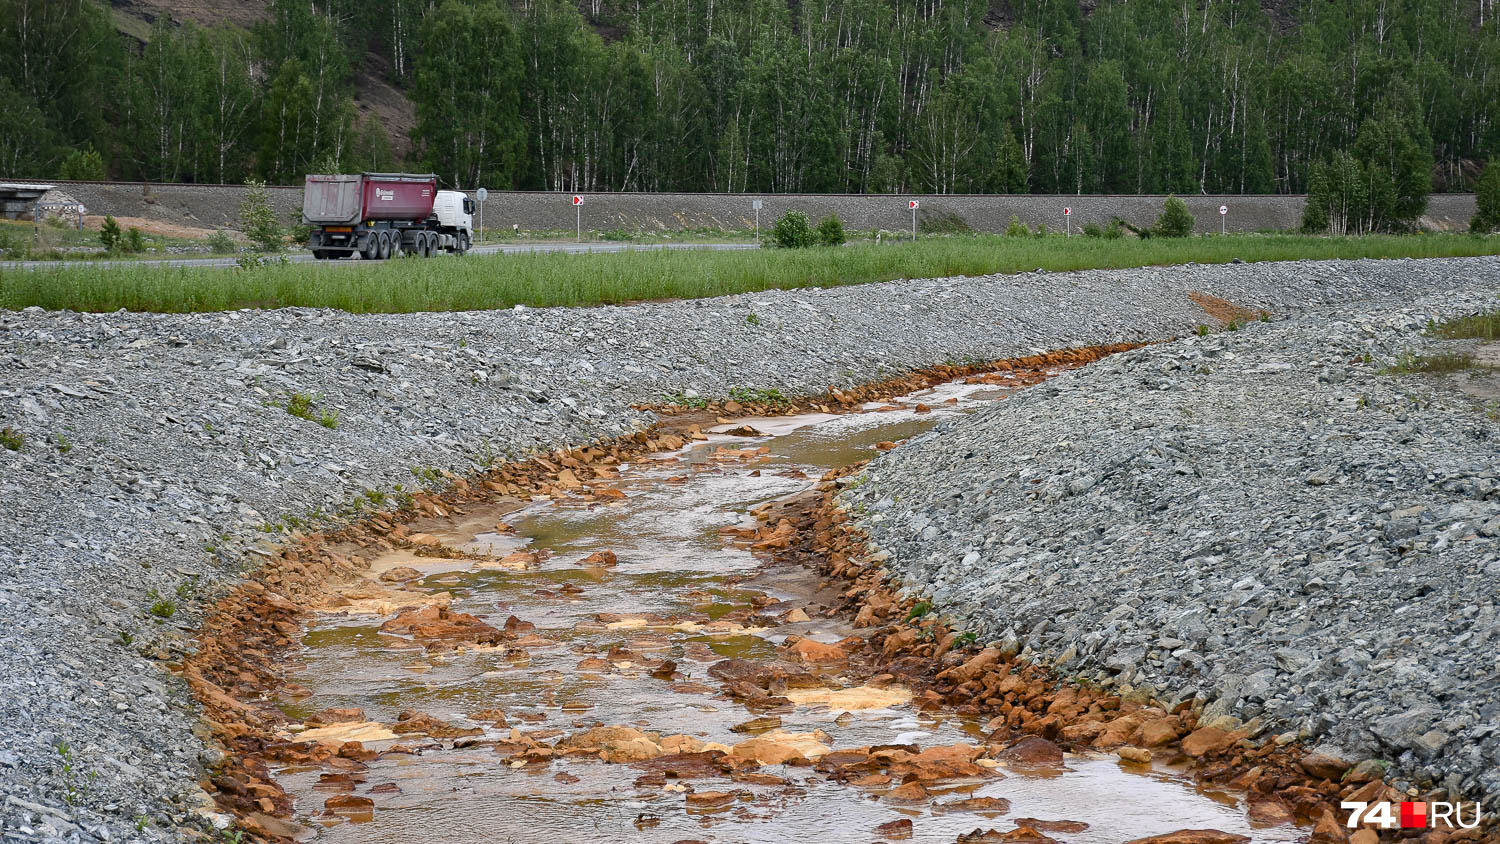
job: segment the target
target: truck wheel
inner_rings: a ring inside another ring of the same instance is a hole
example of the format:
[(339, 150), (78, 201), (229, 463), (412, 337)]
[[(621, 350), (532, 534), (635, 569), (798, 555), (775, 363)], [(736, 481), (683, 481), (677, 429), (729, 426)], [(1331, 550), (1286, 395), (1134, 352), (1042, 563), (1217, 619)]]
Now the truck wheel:
[(360, 256), (366, 260), (376, 260), (379, 256), (379, 241), (377, 233), (371, 233), (366, 236), (364, 246), (359, 251)]
[(400, 258), (404, 253), (404, 244), (403, 235), (398, 231), (391, 234), (391, 258)]
[(321, 249), (315, 249), (311, 251), (315, 260), (327, 260), (329, 257), (329, 253)]
[(388, 260), (391, 256), (391, 242), (387, 232), (382, 232), (379, 234), (378, 249), (378, 257), (382, 260)]
[(470, 248), (470, 239), (468, 233), (461, 233), (458, 238), (457, 254), (461, 256), (467, 253)]
[(420, 255), (425, 258), (432, 257), (436, 249), (435, 237), (429, 232), (423, 232), (420, 243), (421, 247)]

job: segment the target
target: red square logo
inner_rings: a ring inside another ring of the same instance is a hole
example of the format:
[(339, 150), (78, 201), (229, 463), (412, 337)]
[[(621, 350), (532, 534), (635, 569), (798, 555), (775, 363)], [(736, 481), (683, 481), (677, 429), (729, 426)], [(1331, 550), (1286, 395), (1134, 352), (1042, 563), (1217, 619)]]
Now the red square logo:
[(1427, 828), (1427, 805), (1423, 802), (1401, 802), (1400, 807), (1400, 827), (1405, 828)]

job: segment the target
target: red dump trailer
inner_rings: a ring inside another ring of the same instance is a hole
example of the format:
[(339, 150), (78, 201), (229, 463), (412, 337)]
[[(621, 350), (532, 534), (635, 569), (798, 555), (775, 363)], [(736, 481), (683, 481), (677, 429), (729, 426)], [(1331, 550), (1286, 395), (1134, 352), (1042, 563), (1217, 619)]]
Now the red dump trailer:
[(425, 257), (443, 251), (464, 254), (472, 242), (473, 203), (462, 192), (438, 190), (436, 175), (426, 174), (363, 173), (356, 175), (308, 175), (304, 184), (303, 221), (312, 228), (308, 247), (319, 260), (359, 255), (367, 259), (388, 258), (405, 253)]

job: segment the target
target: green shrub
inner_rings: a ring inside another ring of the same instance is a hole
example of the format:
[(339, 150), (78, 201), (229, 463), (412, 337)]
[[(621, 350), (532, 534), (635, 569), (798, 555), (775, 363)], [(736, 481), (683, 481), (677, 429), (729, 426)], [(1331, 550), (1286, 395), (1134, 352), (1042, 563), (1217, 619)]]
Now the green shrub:
[(246, 236), (250, 238), (261, 252), (280, 252), (284, 245), (282, 228), (270, 204), (268, 191), (264, 182), (247, 179), (245, 183), (246, 191), (239, 210), (241, 227)]
[(12, 451), (18, 451), (25, 446), (25, 438), (24, 434), (9, 427), (0, 429), (0, 446)]
[(1113, 218), (1103, 231), (1103, 237), (1108, 240), (1116, 240), (1123, 237), (1123, 227), (1121, 221), (1117, 218)]
[(842, 246), (847, 240), (842, 222), (836, 214), (825, 218), (818, 225), (816, 231), (819, 242), (825, 246)]
[(144, 251), (146, 247), (144, 236), (140, 229), (132, 226), (127, 232), (124, 242), (124, 251), (131, 254), (136, 254)]
[(110, 215), (106, 215), (99, 234), (100, 241), (108, 252), (115, 253), (122, 249), (124, 235), (118, 222)]
[(1004, 233), (1008, 237), (1029, 237), (1031, 234), (1029, 227), (1021, 221), (1017, 215), (1012, 214), (1008, 225)]
[(774, 244), (782, 248), (803, 248), (816, 244), (816, 237), (809, 223), (809, 219), (805, 213), (793, 210), (786, 212), (776, 220), (771, 232), (771, 239)]
[(1471, 231), (1478, 233), (1487, 233), (1500, 227), (1500, 159), (1491, 160), (1476, 185), (1476, 202), (1477, 210), (1470, 224)]
[(1082, 226), (1081, 231), (1085, 236), (1093, 238), (1103, 238), (1103, 230), (1097, 223), (1087, 223)]
[(223, 255), (232, 254), (235, 250), (235, 243), (232, 237), (226, 232), (222, 230), (217, 230), (207, 240), (209, 247), (214, 254)]
[(1163, 237), (1186, 237), (1192, 234), (1196, 220), (1189, 211), (1184, 201), (1172, 194), (1165, 202), (1163, 211), (1153, 228), (1154, 234)]

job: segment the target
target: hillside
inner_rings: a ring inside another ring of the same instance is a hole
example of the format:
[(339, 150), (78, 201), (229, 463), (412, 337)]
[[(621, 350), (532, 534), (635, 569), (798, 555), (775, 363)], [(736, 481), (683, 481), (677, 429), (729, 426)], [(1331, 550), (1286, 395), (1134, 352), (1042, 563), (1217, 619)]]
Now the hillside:
[[(149, 41), (152, 26), (165, 14), (175, 23), (191, 22), (203, 28), (228, 25), (248, 31), (256, 25), (270, 21), (272, 16), (269, 0), (110, 0), (112, 18), (118, 30), (143, 45)], [(369, 49), (359, 60), (351, 81), (354, 105), (361, 119), (371, 116), (386, 127), (393, 152), (397, 158), (405, 158), (411, 150), (410, 132), (416, 124), (415, 107), (406, 94), (389, 82), (389, 60), (379, 49)]]
[(648, 0), (615, 6), (566, 0), (416, 2), (412, 0), (116, 0), (0, 0), (0, 99), (17, 104), (0, 117), (0, 174), (195, 182), (296, 181), (309, 170), (424, 167), (455, 186), (529, 190), (803, 193), (1314, 194), (1326, 212), (1312, 222), (1337, 233), (1410, 228), (1430, 191), (1466, 190), (1485, 162), (1500, 154), (1500, 30), (1487, 0), (1410, 0), (1398, 6), (1369, 2), (1217, 0), (1188, 4), (1160, 0), (798, 0)]

